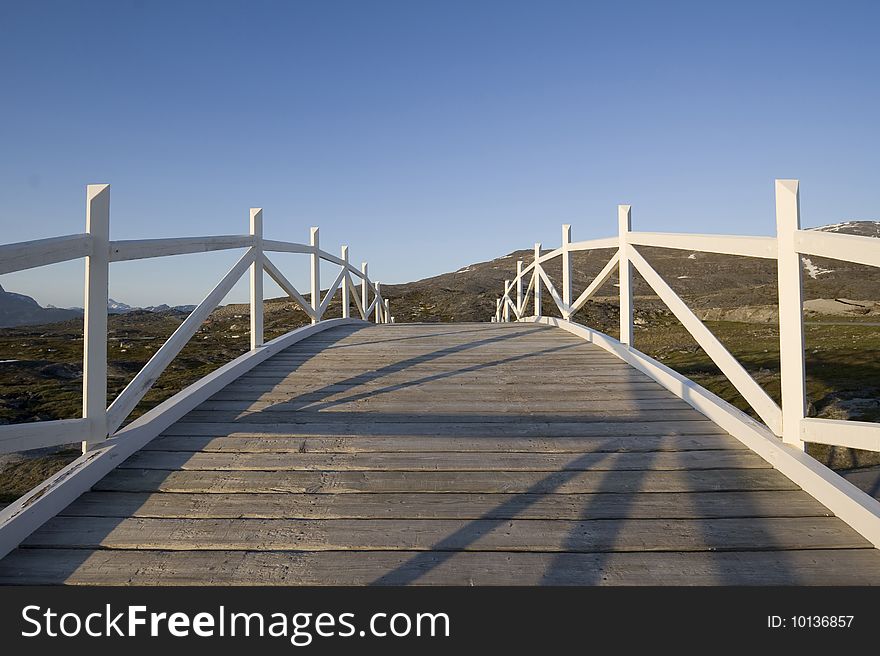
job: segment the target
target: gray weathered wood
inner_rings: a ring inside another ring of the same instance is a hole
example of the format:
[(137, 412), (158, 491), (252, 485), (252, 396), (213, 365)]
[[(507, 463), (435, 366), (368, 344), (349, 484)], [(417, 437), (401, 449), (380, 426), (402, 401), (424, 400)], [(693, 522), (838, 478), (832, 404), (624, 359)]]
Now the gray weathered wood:
[(570, 454), (550, 453), (493, 453), (490, 457), (483, 453), (429, 452), (407, 453), (228, 453), (161, 451), (139, 451), (119, 466), (123, 469), (206, 470), (239, 471), (443, 471), (535, 471), (548, 472), (571, 471), (686, 470), (715, 469), (763, 469), (771, 466), (750, 451), (734, 450)]
[(570, 437), (454, 437), (439, 435), (427, 438), (416, 436), (393, 436), (298, 437), (269, 435), (251, 436), (234, 435), (219, 437), (206, 436), (164, 435), (148, 443), (141, 451), (187, 451), (249, 453), (332, 453), (387, 452), (417, 453), (426, 451), (443, 452), (572, 453), (662, 451), (707, 450), (718, 449), (743, 450), (741, 443), (727, 436), (715, 435), (670, 436)]
[(213, 471), (130, 469), (116, 469), (92, 488), (103, 491), (141, 491), (231, 493), (265, 492), (318, 493), (332, 494), (370, 492), (549, 493), (642, 492), (675, 492), (785, 490), (797, 489), (790, 481), (772, 469), (668, 471), (510, 472), (430, 472), (344, 471)]
[(0, 583), (99, 585), (347, 585), (394, 584), (441, 585), (854, 585), (880, 585), (880, 573), (874, 551), (867, 549), (666, 553), (659, 552), (601, 553), (448, 552), (314, 552), (97, 550), (63, 549), (20, 549), (0, 563)]
[(708, 434), (727, 435), (713, 423), (705, 420), (669, 422), (663, 421), (574, 422), (565, 420), (552, 421), (520, 416), (517, 421), (503, 423), (489, 422), (483, 423), (465, 422), (436, 417), (433, 423), (406, 421), (388, 421), (385, 417), (367, 423), (336, 421), (329, 423), (321, 417), (316, 421), (259, 423), (206, 421), (200, 422), (179, 422), (164, 431), (165, 435), (214, 436), (249, 436), (282, 435), (297, 437), (320, 436), (426, 436), (493, 437), (579, 437), (666, 436)]
[(134, 549), (204, 550), (408, 550), (616, 552), (641, 551), (706, 551), (847, 548), (870, 548), (870, 543), (853, 531), (842, 531), (837, 518), (718, 518), (710, 520), (643, 519), (635, 520), (397, 520), (173, 519), (57, 516), (31, 535), (22, 546)]
[(391, 493), (345, 494), (336, 495), (269, 493), (216, 494), (89, 492), (59, 514), (69, 516), (183, 518), (193, 518), (384, 519), (642, 519), (674, 518), (679, 519), (730, 517), (813, 517), (830, 515), (826, 509), (803, 491), (777, 491), (682, 493), (521, 494)]

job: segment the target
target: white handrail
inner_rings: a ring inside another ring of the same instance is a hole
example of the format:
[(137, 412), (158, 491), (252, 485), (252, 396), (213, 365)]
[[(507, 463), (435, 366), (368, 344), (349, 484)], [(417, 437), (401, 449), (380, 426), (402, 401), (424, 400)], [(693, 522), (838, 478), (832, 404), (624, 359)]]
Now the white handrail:
[(255, 241), (252, 235), (224, 235), (222, 236), (170, 238), (162, 239), (128, 240), (112, 241), (110, 245), (110, 262), (117, 262), (196, 253), (252, 247)]
[[(541, 287), (548, 289), (563, 319), (569, 321), (613, 274), (616, 267), (620, 275), (619, 294), (621, 305), (620, 342), (632, 349), (633, 337), (631, 270), (633, 265), (753, 408), (772, 432), (794, 447), (802, 449), (805, 441), (880, 451), (880, 423), (846, 422), (806, 418), (806, 382), (804, 356), (801, 255), (812, 255), (880, 267), (880, 239), (867, 237), (800, 229), (799, 186), (797, 180), (777, 180), (776, 237), (760, 236), (686, 234), (631, 231), (629, 205), (618, 207), (618, 237), (570, 242), (570, 226), (563, 225), (562, 247), (542, 254), (540, 244), (536, 244), (532, 263), (518, 261), (515, 278), (506, 280), (492, 321), (508, 320), (507, 304), (513, 289), (517, 291), (516, 301), (512, 303), (516, 320), (541, 318)], [(777, 260), (778, 272), (781, 378), (781, 407), (763, 390), (634, 247), (647, 246)], [(572, 268), (570, 252), (617, 247), (617, 252), (575, 301), (568, 302)], [(543, 263), (562, 256), (562, 298), (545, 272)], [(532, 292), (535, 300), (533, 316), (526, 318), (525, 311)], [(529, 286), (523, 294), (525, 280)]]
[(775, 237), (695, 234), (650, 232), (629, 232), (629, 238), (630, 244), (648, 246), (742, 256), (772, 259), (777, 258), (777, 246)]
[(90, 235), (86, 234), (77, 234), (16, 243), (0, 245), (0, 274), (4, 274), (85, 257), (91, 253), (92, 243)]
[[(382, 295), (381, 284), (368, 278), (366, 262), (358, 270), (348, 262), (348, 247), (343, 247), (339, 258), (318, 247), (318, 228), (312, 228), (313, 243), (308, 245), (263, 238), (261, 207), (250, 210), (250, 234), (109, 241), (110, 185), (89, 185), (87, 189), (87, 229), (85, 233), (10, 244), (0, 246), (0, 274), (86, 257), (83, 380), (83, 418), (5, 425), (0, 426), (0, 453), (65, 444), (82, 440), (84, 450), (93, 448), (116, 432), (161, 374), (245, 272), (250, 269), (250, 295), (251, 351), (261, 349), (263, 345), (263, 272), (267, 273), (283, 290), (298, 303), (314, 323), (321, 321), (336, 293), (341, 290), (343, 319), (349, 320), (351, 295), (363, 321), (375, 314), (375, 322), (391, 322), (390, 301)], [(242, 248), (249, 249), (135, 376), (108, 408), (107, 401), (107, 308), (110, 263)], [(265, 256), (266, 251), (308, 254), (312, 258), (311, 302), (307, 301), (274, 264)], [(336, 279), (321, 300), (320, 261), (326, 261), (341, 267)], [(352, 274), (361, 279), (361, 294), (351, 294)], [(370, 292), (374, 298), (367, 306)]]
[(825, 232), (820, 232), (813, 230), (798, 230), (794, 235), (794, 247), (796, 251), (802, 254), (838, 259), (869, 266), (880, 267), (880, 251), (877, 247), (877, 238), (871, 237)]

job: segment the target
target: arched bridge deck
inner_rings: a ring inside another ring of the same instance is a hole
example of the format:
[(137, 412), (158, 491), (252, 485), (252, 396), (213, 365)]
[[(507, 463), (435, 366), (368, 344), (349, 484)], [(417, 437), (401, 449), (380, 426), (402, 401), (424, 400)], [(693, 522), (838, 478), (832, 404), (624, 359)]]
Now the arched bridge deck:
[(314, 335), (256, 366), (165, 430), (34, 533), (0, 563), (0, 583), (179, 584), (786, 584), (880, 584), (880, 551), (768, 463), (672, 393), (610, 353), (567, 332), (543, 324), (339, 325)]

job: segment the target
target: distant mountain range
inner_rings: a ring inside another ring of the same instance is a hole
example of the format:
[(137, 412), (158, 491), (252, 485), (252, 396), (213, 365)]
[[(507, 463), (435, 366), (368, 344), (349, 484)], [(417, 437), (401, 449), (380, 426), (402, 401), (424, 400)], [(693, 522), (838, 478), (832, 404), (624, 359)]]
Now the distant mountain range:
[[(60, 308), (50, 305), (43, 307), (34, 299), (26, 295), (7, 291), (0, 286), (0, 327), (9, 327), (52, 323), (72, 319), (83, 315), (83, 308)], [(153, 312), (190, 312), (196, 307), (193, 305), (168, 306), (164, 304), (156, 306), (135, 307), (109, 298), (108, 303), (108, 314), (125, 314), (138, 311)]]

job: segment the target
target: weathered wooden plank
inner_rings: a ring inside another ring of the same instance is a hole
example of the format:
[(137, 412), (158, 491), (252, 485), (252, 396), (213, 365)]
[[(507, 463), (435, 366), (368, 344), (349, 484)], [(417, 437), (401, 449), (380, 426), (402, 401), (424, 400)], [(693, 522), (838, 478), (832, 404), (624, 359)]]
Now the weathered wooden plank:
[(871, 544), (834, 517), (786, 518), (725, 518), (705, 520), (648, 519), (634, 520), (405, 520), (165, 519), (143, 518), (55, 517), (28, 538), (22, 546), (131, 549), (215, 550), (413, 550), (614, 552), (641, 551), (704, 551), (847, 548), (867, 548)]
[[(432, 387), (393, 389), (387, 389), (348, 389), (335, 393), (324, 391), (301, 393), (293, 391), (284, 392), (276, 388), (268, 392), (229, 390), (214, 395), (209, 401), (213, 404), (220, 402), (237, 405), (215, 406), (219, 409), (235, 409), (244, 408), (256, 410), (284, 403), (298, 403), (345, 402), (351, 400), (369, 400), (373, 402), (420, 403), (441, 401), (445, 403), (473, 403), (476, 396), (483, 403), (490, 406), (508, 406), (514, 403), (525, 403), (533, 406), (582, 405), (600, 402), (607, 400), (634, 401), (664, 399), (670, 400), (670, 394), (663, 390), (575, 390), (571, 393), (543, 391), (529, 396), (525, 391), (509, 390), (469, 390), (466, 386), (439, 390)], [(560, 400), (560, 394), (566, 395)]]
[(121, 469), (256, 471), (424, 471), (538, 471), (542, 472), (589, 471), (732, 469), (763, 469), (771, 466), (752, 452), (740, 450), (713, 450), (704, 451), (604, 453), (570, 454), (548, 453), (493, 453), (489, 458), (485, 453), (451, 452), (391, 453), (387, 452), (349, 453), (224, 453), (164, 451), (140, 451), (119, 465)]
[(417, 453), (425, 451), (440, 452), (444, 451), (482, 453), (498, 452), (553, 453), (575, 453), (730, 449), (739, 450), (745, 449), (740, 442), (727, 436), (715, 435), (673, 436), (662, 437), (648, 436), (531, 438), (513, 437), (477, 437), (415, 436), (301, 437), (265, 435), (249, 437), (241, 436), (225, 436), (221, 437), (203, 436), (164, 435), (144, 446), (143, 451), (185, 451), (259, 453), (311, 453), (402, 452)]
[(294, 437), (322, 436), (329, 437), (354, 436), (439, 436), (474, 437), (583, 437), (666, 436), (707, 434), (728, 435), (712, 422), (704, 419), (688, 421), (635, 421), (603, 422), (541, 421), (531, 417), (521, 417), (515, 422), (490, 422), (482, 424), (472, 422), (442, 421), (437, 417), (434, 423), (406, 421), (390, 422), (384, 419), (367, 423), (347, 422), (302, 421), (298, 423), (284, 422), (264, 423), (201, 421), (179, 422), (164, 430), (162, 435), (223, 436), (253, 437), (269, 435), (284, 435)]
[(321, 493), (334, 494), (368, 492), (547, 493), (642, 492), (686, 492), (784, 490), (799, 489), (774, 469), (762, 469), (655, 471), (483, 472), (294, 471), (176, 471), (141, 469), (116, 469), (92, 488), (97, 491), (238, 493)]
[(326, 423), (328, 429), (335, 424), (360, 424), (379, 420), (385, 423), (436, 423), (447, 421), (458, 423), (476, 423), (483, 426), (491, 423), (514, 424), (520, 419), (527, 419), (553, 421), (563, 417), (572, 423), (605, 422), (632, 422), (703, 421), (703, 416), (691, 408), (677, 409), (663, 407), (622, 410), (616, 410), (603, 407), (569, 410), (535, 411), (513, 413), (493, 412), (476, 408), (469, 412), (454, 408), (446, 410), (433, 408), (431, 414), (415, 411), (391, 411), (387, 408), (366, 406), (355, 410), (331, 407), (321, 412), (299, 410), (286, 412), (282, 411), (238, 412), (234, 411), (194, 410), (181, 419), (180, 423), (222, 422), (244, 424), (273, 424), (281, 422), (296, 424)]
[(557, 378), (565, 375), (565, 367), (581, 367), (588, 372), (597, 371), (612, 373), (626, 371), (627, 365), (619, 362), (585, 363), (548, 363), (544, 361), (530, 361), (523, 359), (511, 362), (501, 362), (493, 363), (485, 358), (476, 358), (466, 362), (448, 362), (432, 361), (411, 363), (398, 361), (385, 363), (373, 360), (368, 364), (358, 365), (345, 362), (330, 361), (283, 365), (271, 364), (260, 367), (255, 373), (261, 374), (288, 375), (293, 370), (300, 374), (322, 372), (334, 372), (343, 377), (366, 371), (375, 371), (381, 373), (392, 371), (407, 371), (420, 374), (446, 372), (452, 373), (472, 368), (498, 373), (514, 373), (528, 367), (552, 367), (559, 370), (555, 372)]
[(18, 549), (0, 563), (0, 584), (143, 585), (405, 585), (836, 585), (880, 585), (880, 567), (877, 549), (666, 553), (660, 552), (581, 554), (486, 552), (307, 552), (96, 550), (64, 549)]
[[(305, 394), (321, 394), (347, 392), (376, 392), (399, 386), (405, 391), (410, 390), (421, 393), (469, 392), (481, 395), (485, 393), (527, 394), (521, 381), (511, 380), (494, 381), (489, 383), (466, 383), (447, 378), (424, 381), (414, 379), (391, 385), (381, 378), (366, 380), (362, 383), (345, 381), (323, 384), (319, 381), (303, 380), (298, 377), (292, 377), (277, 383), (248, 381), (236, 381), (214, 395), (214, 399), (237, 399), (246, 394), (249, 399), (280, 397)], [(669, 392), (653, 381), (638, 381), (628, 382), (608, 380), (593, 383), (587, 386), (573, 386), (569, 383), (542, 383), (533, 393), (545, 396), (565, 394), (575, 399), (582, 391), (586, 394), (612, 393), (652, 391), (668, 395)]]
[[(699, 415), (681, 399), (673, 398), (634, 399), (630, 398), (604, 400), (595, 407), (581, 401), (561, 399), (552, 402), (502, 401), (491, 403), (483, 399), (447, 399), (436, 395), (431, 402), (430, 408), (433, 413), (475, 413), (486, 414), (501, 413), (507, 416), (508, 421), (513, 421), (516, 414), (539, 413), (543, 414), (576, 413), (600, 416), (640, 413), (652, 410), (679, 410), (695, 416)], [(281, 414), (313, 411), (341, 413), (351, 409), (357, 412), (383, 412), (419, 414), (425, 410), (425, 400), (400, 398), (390, 395), (355, 395), (336, 400), (320, 399), (313, 401), (298, 401), (278, 402), (209, 400), (201, 404), (194, 412), (215, 412), (221, 415), (228, 413)]]
[(611, 365), (621, 365), (621, 360), (610, 354), (603, 355), (588, 353), (573, 353), (564, 357), (538, 354), (531, 355), (520, 352), (500, 353), (496, 351), (482, 352), (474, 351), (456, 354), (403, 354), (398, 351), (390, 351), (384, 354), (366, 350), (362, 353), (349, 352), (344, 354), (323, 352), (314, 354), (306, 354), (296, 357), (289, 356), (285, 357), (277, 356), (268, 361), (263, 368), (281, 368), (285, 366), (293, 366), (333, 364), (351, 368), (359, 367), (391, 366), (395, 365), (420, 366), (427, 364), (454, 367), (465, 365), (483, 364), (493, 366), (512, 364), (519, 366), (530, 360), (563, 366), (582, 366), (587, 367)]
[(831, 516), (823, 506), (801, 491), (756, 492), (551, 494), (404, 494), (390, 493), (323, 495), (317, 494), (212, 494), (93, 492), (85, 494), (59, 514), (69, 516), (183, 518), (390, 519), (660, 519), (684, 519), (734, 517), (800, 517)]
[[(463, 370), (429, 373), (406, 370), (383, 372), (359, 371), (342, 374), (337, 370), (329, 368), (319, 372), (312, 371), (305, 375), (297, 369), (283, 373), (263, 373), (257, 370), (242, 376), (238, 381), (242, 384), (291, 384), (295, 385), (336, 384), (390, 384), (416, 381), (426, 383), (443, 380), (460, 384), (486, 383), (486, 374), (476, 369), (472, 371)], [(573, 388), (580, 386), (614, 383), (622, 384), (633, 383), (646, 383), (650, 381), (645, 375), (631, 370), (609, 371), (603, 372), (598, 370), (586, 371), (581, 370), (574, 374), (564, 376), (565, 382)], [(491, 380), (499, 384), (520, 385), (524, 384), (522, 374), (494, 370)], [(561, 381), (558, 373), (536, 371), (528, 380), (541, 385), (546, 383)]]

